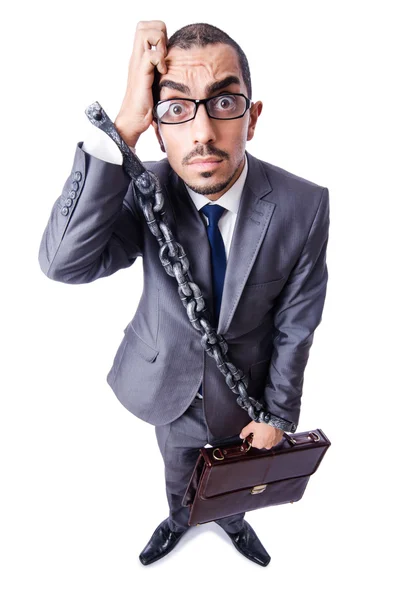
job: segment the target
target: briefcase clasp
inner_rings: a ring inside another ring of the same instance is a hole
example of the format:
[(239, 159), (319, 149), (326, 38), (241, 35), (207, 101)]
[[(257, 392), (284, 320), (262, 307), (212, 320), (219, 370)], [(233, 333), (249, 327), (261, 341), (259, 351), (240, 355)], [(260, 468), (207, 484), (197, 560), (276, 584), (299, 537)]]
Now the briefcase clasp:
[(253, 487), (251, 490), (251, 494), (257, 494), (261, 493), (266, 489), (267, 485), (268, 484), (261, 484), (263, 485), (258, 485)]

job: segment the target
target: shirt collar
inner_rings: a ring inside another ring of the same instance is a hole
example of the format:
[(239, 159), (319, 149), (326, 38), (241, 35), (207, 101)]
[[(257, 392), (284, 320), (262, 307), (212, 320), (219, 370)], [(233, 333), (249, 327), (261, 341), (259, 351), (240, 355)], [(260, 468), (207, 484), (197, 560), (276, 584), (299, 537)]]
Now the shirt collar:
[(187, 190), (198, 211), (204, 206), (208, 204), (213, 205), (219, 205), (234, 213), (238, 213), (239, 206), (243, 188), (245, 183), (248, 172), (248, 163), (246, 155), (244, 155), (245, 162), (243, 170), (238, 178), (229, 190), (224, 193), (217, 201), (210, 201), (207, 197), (192, 190), (185, 184)]

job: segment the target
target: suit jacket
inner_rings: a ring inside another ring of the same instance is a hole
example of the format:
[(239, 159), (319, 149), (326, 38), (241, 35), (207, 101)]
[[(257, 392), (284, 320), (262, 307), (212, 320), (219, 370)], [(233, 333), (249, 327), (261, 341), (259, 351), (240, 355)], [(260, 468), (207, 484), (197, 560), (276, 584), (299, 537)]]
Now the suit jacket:
[[(160, 262), (158, 243), (148, 227), (134, 195), (131, 181), (122, 166), (103, 161), (84, 152), (78, 142), (70, 175), (54, 205), (40, 245), (39, 260), (42, 271), (51, 279), (73, 284), (87, 283), (132, 265), (138, 256), (143, 257), (144, 287), (138, 307), (130, 323), (126, 327), (107, 380), (120, 402), (136, 416), (154, 425), (161, 425), (177, 419), (189, 406), (203, 381), (204, 410), (208, 426), (214, 437), (223, 438), (235, 435), (251, 420), (247, 412), (240, 407), (213, 359), (203, 350), (200, 333), (192, 327), (178, 293), (176, 280), (167, 274)], [(321, 321), (327, 283), (326, 251), (329, 226), (329, 197), (327, 189), (260, 160), (247, 152), (248, 174), (242, 195), (227, 265), (218, 330), (226, 340), (231, 361), (249, 376), (248, 394), (263, 402), (267, 410), (285, 421), (285, 431), (295, 431), (299, 418), (304, 374), (315, 329)], [(171, 229), (187, 253), (193, 280), (200, 286), (210, 313), (212, 309), (211, 258), (206, 228), (182, 181), (171, 168), (166, 158), (158, 162), (148, 162), (144, 165), (159, 176), (164, 192), (166, 212)]]

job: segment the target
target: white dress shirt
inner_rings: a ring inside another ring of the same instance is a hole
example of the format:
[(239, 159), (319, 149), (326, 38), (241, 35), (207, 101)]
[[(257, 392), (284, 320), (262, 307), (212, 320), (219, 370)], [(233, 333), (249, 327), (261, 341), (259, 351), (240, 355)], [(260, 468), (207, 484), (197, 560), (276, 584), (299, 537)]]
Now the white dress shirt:
[[(195, 205), (198, 211), (207, 204), (214, 205), (212, 204), (220, 205), (226, 209), (219, 220), (218, 225), (224, 242), (226, 254), (226, 259), (228, 259), (236, 220), (239, 208), (241, 196), (248, 172), (248, 162), (245, 156), (245, 162), (243, 170), (239, 177), (230, 189), (223, 194), (217, 201), (210, 201), (207, 197), (192, 190), (185, 184), (186, 189)], [(116, 144), (108, 135), (98, 128), (93, 127), (89, 130), (85, 140), (82, 146), (82, 150), (95, 157), (104, 161), (122, 165), (123, 159), (122, 155)], [(207, 224), (208, 220), (206, 216), (201, 213)]]
[[(192, 190), (185, 184), (185, 186), (198, 211), (205, 205), (219, 205), (227, 209), (222, 215), (219, 220), (218, 225), (220, 231), (224, 242), (227, 260), (229, 256), (231, 243), (237, 216), (239, 208), (242, 191), (244, 186), (248, 171), (248, 163), (245, 156), (245, 162), (243, 170), (239, 177), (229, 190), (228, 190), (216, 201), (210, 201), (207, 197)], [(202, 213), (201, 213), (205, 220), (208, 226), (208, 218)]]

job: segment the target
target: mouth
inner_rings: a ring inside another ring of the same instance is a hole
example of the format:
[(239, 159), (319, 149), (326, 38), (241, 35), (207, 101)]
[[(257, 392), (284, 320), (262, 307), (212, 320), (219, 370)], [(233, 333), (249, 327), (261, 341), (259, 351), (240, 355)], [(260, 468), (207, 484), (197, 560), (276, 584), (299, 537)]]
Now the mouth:
[(194, 168), (200, 169), (205, 168), (213, 168), (223, 162), (223, 159), (219, 159), (214, 157), (207, 157), (209, 158), (195, 160), (189, 163), (189, 166), (191, 166)]

